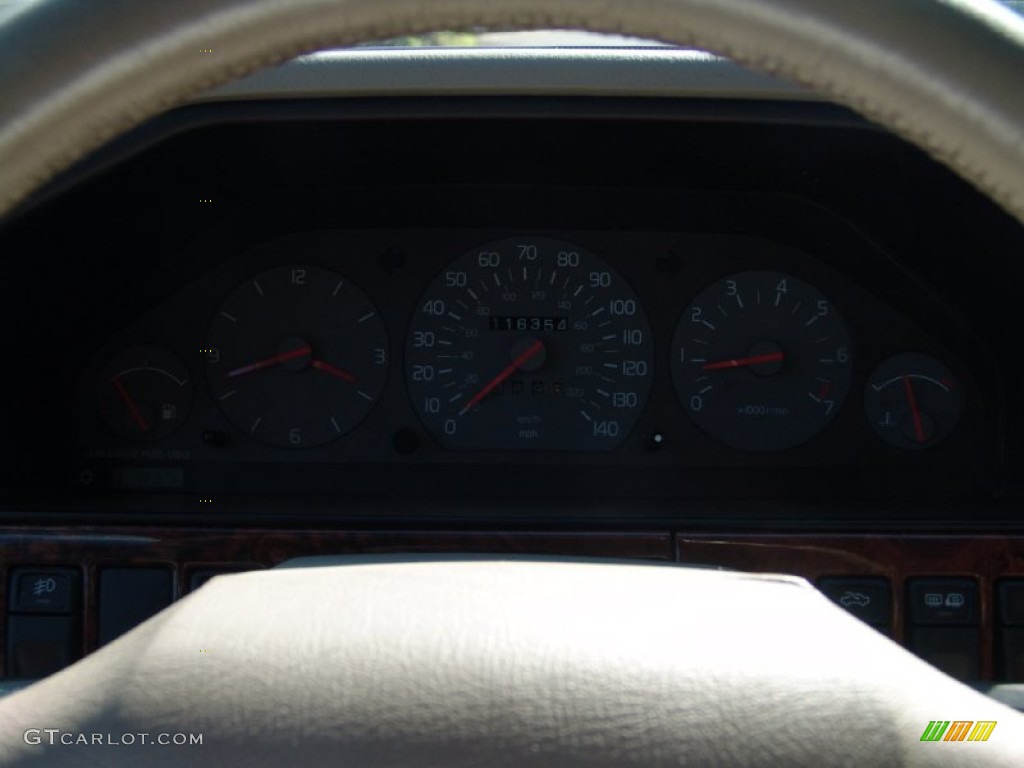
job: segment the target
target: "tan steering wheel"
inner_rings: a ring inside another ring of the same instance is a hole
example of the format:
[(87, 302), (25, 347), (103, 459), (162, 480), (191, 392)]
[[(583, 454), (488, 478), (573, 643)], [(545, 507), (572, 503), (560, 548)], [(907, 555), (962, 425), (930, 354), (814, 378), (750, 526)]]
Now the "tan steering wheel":
[[(481, 560), (477, 562), (346, 563), (222, 577), (65, 671), (0, 702), (0, 765), (161, 765), (529, 766), (806, 765), (1020, 766), (1024, 748), (1024, 718), (947, 678), (836, 608), (799, 579), (693, 571), (679, 567)], [(993, 3), (926, 0), (161, 0), (41, 0), (0, 27), (0, 216), (85, 153), (197, 91), (315, 48), (437, 29), (567, 27), (637, 35), (705, 48), (811, 86), (923, 147), (1024, 222), (1024, 22)], [(203, 734), (203, 745), (177, 748), (134, 739), (131, 745), (46, 743), (46, 728), (73, 734)], [(946, 745), (920, 742), (923, 727), (936, 718), (999, 722), (988, 743)]]

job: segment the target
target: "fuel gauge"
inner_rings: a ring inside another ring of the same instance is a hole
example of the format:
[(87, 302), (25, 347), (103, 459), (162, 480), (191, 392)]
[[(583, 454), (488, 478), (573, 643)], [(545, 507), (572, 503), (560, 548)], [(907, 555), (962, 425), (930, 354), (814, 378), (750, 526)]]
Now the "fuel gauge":
[(958, 423), (962, 409), (962, 395), (958, 384), (947, 366), (932, 356), (919, 353), (903, 353), (888, 358), (879, 365), (870, 378), (865, 393), (865, 407), (867, 418), (878, 435), (887, 442), (901, 448), (915, 450), (930, 448), (945, 438)]
[(146, 345), (127, 348), (118, 353), (103, 369), (96, 386), (97, 406), (101, 418), (112, 431), (123, 438), (139, 441), (152, 441), (167, 436), (180, 426), (188, 415), (192, 404), (192, 385), (186, 365), (174, 354), (160, 347)]

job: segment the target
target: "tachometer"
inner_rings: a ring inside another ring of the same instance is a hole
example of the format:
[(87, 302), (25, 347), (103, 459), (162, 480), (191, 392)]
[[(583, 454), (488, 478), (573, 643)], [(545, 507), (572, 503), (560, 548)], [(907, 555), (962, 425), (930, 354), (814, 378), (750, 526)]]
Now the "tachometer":
[(851, 373), (851, 351), (845, 324), (829, 301), (810, 285), (790, 275), (769, 271), (752, 271), (729, 276), (703, 290), (686, 309), (677, 326), (673, 339), (672, 376), (677, 395), (694, 422), (708, 434), (731, 446), (752, 451), (769, 451), (793, 447), (813, 437), (835, 417), (847, 394)]
[(636, 422), (649, 394), (653, 367), (650, 329), (643, 308), (629, 285), (603, 260), (572, 243), (540, 237), (522, 237), (484, 244), (445, 268), (434, 280), (416, 308), (406, 345), (407, 378), (412, 401), (424, 424), (444, 447), (452, 449), (505, 449), (608, 450), (621, 443)]

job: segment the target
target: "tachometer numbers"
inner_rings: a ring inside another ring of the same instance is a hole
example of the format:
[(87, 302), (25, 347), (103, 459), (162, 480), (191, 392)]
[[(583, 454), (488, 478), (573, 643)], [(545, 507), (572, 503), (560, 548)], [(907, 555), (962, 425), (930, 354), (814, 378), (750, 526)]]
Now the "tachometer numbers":
[(548, 238), (521, 237), (484, 244), (447, 266), (432, 283), (416, 307), (406, 343), (407, 380), (412, 403), (427, 429), (445, 448), (481, 450), (559, 450), (598, 451), (614, 449), (629, 434), (645, 404), (650, 389), (653, 367), (651, 333), (645, 314), (633, 290), (606, 262), (577, 245)]
[(829, 300), (810, 285), (790, 275), (771, 271), (750, 271), (729, 276), (704, 289), (685, 310), (676, 327), (672, 349), (672, 376), (676, 393), (689, 416), (707, 434), (735, 448), (752, 451), (769, 451), (791, 448), (814, 437), (834, 419), (847, 395), (851, 373), (851, 350), (845, 324)]
[(889, 358), (882, 362), (871, 376), (865, 391), (865, 410), (868, 421), (879, 436), (891, 445), (910, 450), (919, 450), (932, 447), (948, 436), (960, 419), (963, 401), (960, 387), (951, 372), (943, 363), (931, 356), (919, 353), (902, 353)]

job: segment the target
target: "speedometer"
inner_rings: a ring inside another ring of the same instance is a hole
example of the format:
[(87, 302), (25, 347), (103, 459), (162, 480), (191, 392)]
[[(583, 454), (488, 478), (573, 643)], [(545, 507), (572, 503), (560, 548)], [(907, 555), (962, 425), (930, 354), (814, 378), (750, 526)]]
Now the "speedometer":
[(537, 237), (522, 237), (487, 243), (447, 266), (434, 280), (418, 304), (409, 331), (406, 348), (407, 378), (413, 405), (428, 431), (447, 449), (610, 451), (628, 435), (645, 404), (651, 385), (653, 361), (651, 333), (643, 308), (629, 285), (604, 260), (569, 242)]

